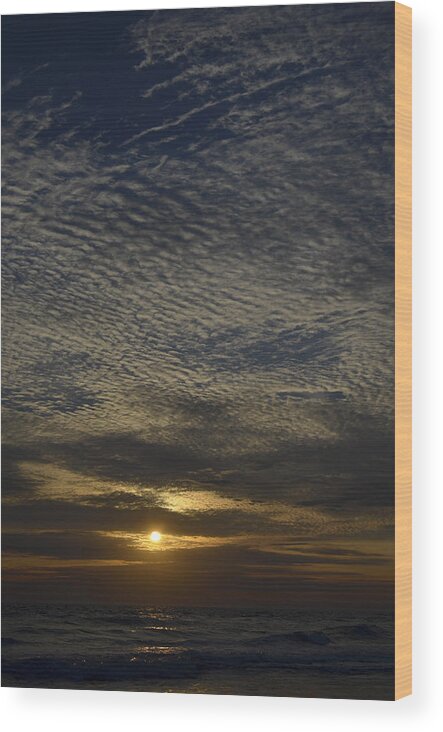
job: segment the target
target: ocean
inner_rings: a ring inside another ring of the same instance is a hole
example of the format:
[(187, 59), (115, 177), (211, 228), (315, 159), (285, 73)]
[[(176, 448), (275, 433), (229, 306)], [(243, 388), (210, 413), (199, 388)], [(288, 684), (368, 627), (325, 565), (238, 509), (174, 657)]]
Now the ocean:
[(164, 692), (370, 699), (392, 699), (394, 691), (394, 635), (392, 614), (372, 613), (301, 612), (292, 610), (240, 610), (208, 608), (171, 608), (9, 604), (2, 607), (2, 685), (16, 687), (83, 689)]

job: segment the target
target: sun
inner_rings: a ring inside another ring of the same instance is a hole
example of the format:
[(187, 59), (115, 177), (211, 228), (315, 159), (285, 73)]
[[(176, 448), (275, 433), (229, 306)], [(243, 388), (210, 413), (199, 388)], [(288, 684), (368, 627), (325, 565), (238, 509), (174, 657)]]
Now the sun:
[(156, 543), (157, 543), (161, 540), (162, 536), (160, 532), (158, 531), (152, 531), (150, 534), (150, 540)]

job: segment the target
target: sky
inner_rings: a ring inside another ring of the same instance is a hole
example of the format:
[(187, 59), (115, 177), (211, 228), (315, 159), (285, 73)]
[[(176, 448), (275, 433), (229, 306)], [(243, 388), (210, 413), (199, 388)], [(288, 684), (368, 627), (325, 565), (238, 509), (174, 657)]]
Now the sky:
[[(225, 9), (7, 16), (2, 18), (3, 192), (3, 350), (3, 591), (5, 600), (198, 606), (391, 607), (393, 592), (394, 431), (394, 215), (393, 2)], [(160, 543), (149, 540), (153, 530), (163, 534)]]

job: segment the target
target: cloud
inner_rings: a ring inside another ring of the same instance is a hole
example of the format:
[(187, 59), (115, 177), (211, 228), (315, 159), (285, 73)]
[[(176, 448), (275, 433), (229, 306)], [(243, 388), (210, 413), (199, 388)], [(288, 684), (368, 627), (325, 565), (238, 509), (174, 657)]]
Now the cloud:
[[(3, 311), (4, 435), (10, 457), (3, 485), (12, 522), (36, 523), (36, 528), (106, 524), (108, 529), (141, 530), (143, 512), (186, 534), (183, 513), (167, 507), (175, 495), (212, 496), (212, 515), (187, 517), (197, 535), (226, 535), (231, 531), (273, 531), (276, 515), (304, 516), (306, 531), (316, 532), (323, 521), (336, 532), (388, 532), (393, 512), (393, 101), (391, 10), (380, 5), (377, 9), (327, 8), (274, 8), (148, 13), (109, 18), (109, 30), (92, 50), (89, 30), (95, 18), (77, 19), (78, 49), (65, 56), (63, 22), (45, 58), (23, 63), (20, 86), (12, 72), (4, 105), (3, 164)], [(103, 62), (83, 60), (82, 49)], [(42, 33), (45, 20), (35, 20)]]

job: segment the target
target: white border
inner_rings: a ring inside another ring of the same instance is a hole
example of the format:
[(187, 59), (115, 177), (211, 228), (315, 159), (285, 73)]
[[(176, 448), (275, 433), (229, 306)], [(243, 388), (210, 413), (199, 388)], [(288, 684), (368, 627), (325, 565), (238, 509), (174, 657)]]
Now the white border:
[[(355, 701), (171, 695), (80, 691), (1, 689), (2, 720), (6, 730), (42, 732), (105, 730), (111, 732), (141, 729), (156, 732), (210, 730), (216, 732), (228, 729), (261, 732), (283, 728), (311, 732), (415, 732), (441, 730), (443, 686), (443, 589), (441, 564), (443, 557), (443, 486), (441, 460), (443, 445), (442, 423), (443, 405), (442, 392), (443, 356), (442, 337), (443, 294), (442, 177), (442, 51), (441, 34), (443, 7), (441, 0), (407, 0), (413, 7), (414, 66), (414, 197), (414, 316), (414, 469), (413, 492), (414, 558), (414, 695), (395, 703)], [(2, 14), (57, 12), (283, 4), (258, 0), (185, 2), (121, 0), (3, 0)]]

